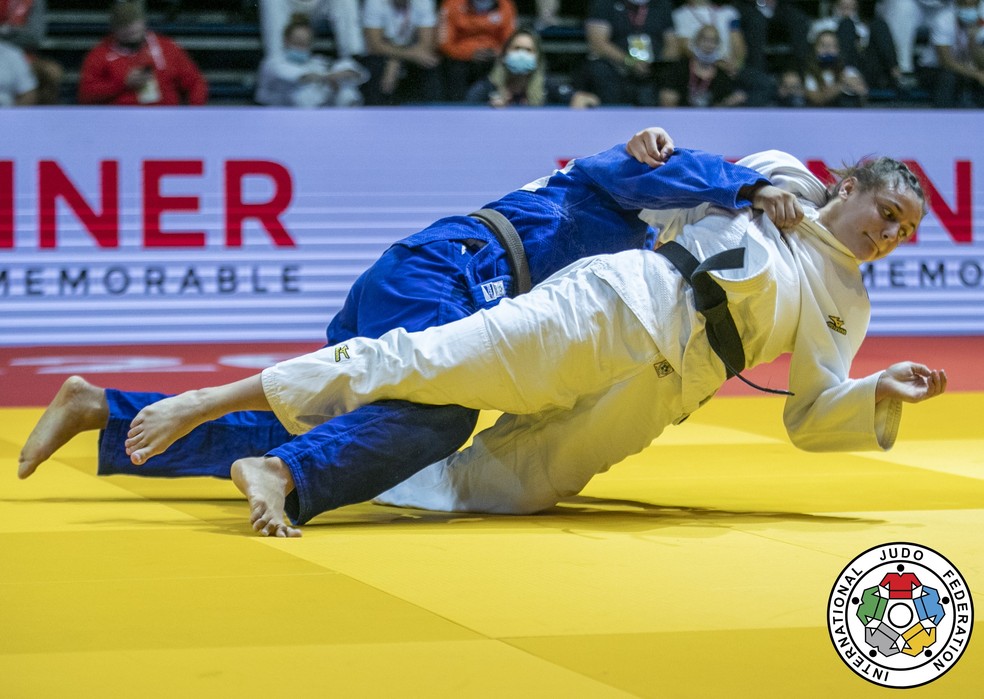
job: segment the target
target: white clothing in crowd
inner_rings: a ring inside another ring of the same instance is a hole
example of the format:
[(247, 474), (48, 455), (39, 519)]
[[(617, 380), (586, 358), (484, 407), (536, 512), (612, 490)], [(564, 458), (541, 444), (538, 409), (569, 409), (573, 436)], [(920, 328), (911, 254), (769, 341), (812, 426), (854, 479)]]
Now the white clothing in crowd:
[(352, 59), (344, 59), (332, 62), (323, 56), (311, 54), (302, 62), (285, 53), (266, 56), (260, 66), (255, 97), (257, 103), (268, 106), (315, 107), (331, 106), (338, 107), (359, 106), (364, 101), (358, 87), (369, 79), (369, 71)]
[(390, 0), (365, 0), (363, 11), (363, 27), (367, 29), (380, 29), (385, 39), (391, 44), (401, 47), (409, 46), (415, 43), (418, 28), (437, 27), (437, 12), (434, 0), (410, 0), (406, 10), (397, 10)]
[(18, 98), (37, 89), (38, 84), (30, 65), (24, 53), (21, 49), (6, 41), (0, 40), (0, 107), (16, 105)]
[(344, 58), (365, 54), (365, 47), (360, 19), (359, 0), (259, 0), (261, 38), (266, 56), (277, 54), (283, 50), (283, 34), (292, 14), (299, 13), (307, 15), (315, 29), (321, 24), (330, 23), (337, 57)]

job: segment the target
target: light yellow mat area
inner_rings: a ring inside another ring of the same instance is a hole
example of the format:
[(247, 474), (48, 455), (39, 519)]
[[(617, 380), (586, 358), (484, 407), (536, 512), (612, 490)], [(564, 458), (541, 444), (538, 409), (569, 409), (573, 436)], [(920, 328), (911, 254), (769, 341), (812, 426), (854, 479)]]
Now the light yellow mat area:
[[(80, 435), (24, 483), (15, 478), (17, 452), (41, 410), (0, 409), (0, 696), (6, 699), (320, 696), (324, 697), (865, 697), (891, 693), (851, 673), (834, 652), (824, 620), (828, 596), (838, 574), (853, 557), (878, 544), (906, 540), (934, 548), (952, 561), (984, 604), (984, 393), (961, 393), (906, 409), (900, 442), (889, 454), (805, 454), (788, 445), (781, 424), (781, 399), (719, 398), (636, 457), (597, 477), (581, 495), (539, 516), (461, 516), (361, 505), (320, 516), (296, 540), (270, 540), (251, 535), (245, 504), (231, 483), (205, 479), (96, 478), (96, 435)], [(946, 676), (912, 691), (915, 696), (984, 697), (984, 639), (972, 638), (966, 654)]]

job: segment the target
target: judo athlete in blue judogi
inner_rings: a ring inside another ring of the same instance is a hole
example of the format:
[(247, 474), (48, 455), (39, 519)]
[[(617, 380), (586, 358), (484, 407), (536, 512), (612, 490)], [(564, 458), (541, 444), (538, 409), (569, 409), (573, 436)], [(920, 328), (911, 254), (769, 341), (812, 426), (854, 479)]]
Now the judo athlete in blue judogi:
[[(652, 247), (658, 233), (639, 217), (642, 210), (690, 208), (706, 203), (730, 209), (750, 208), (755, 191), (769, 183), (759, 172), (727, 162), (721, 156), (678, 148), (656, 168), (633, 157), (623, 143), (603, 152), (581, 159), (486, 206), (493, 220), (488, 223), (473, 216), (447, 217), (391, 246), (354, 284), (342, 308), (326, 329), (328, 345), (338, 345), (355, 336), (375, 338), (398, 326), (411, 332), (463, 318), (537, 283), (582, 257)], [(99, 438), (99, 474), (125, 474), (162, 477), (207, 476), (230, 478), (230, 463), (239, 458), (263, 455), (280, 458), (289, 469), (297, 486), (286, 502), (286, 514), (297, 525), (322, 512), (375, 497), (430, 464), (452, 454), (466, 442), (475, 427), (478, 411), (457, 406), (422, 405), (401, 401), (380, 401), (340, 416), (299, 436), (290, 435), (271, 412), (238, 412), (200, 426), (149, 462), (138, 452), (128, 457), (124, 445), (131, 421), (140, 409), (163, 398), (163, 394), (104, 390), (109, 415)], [(25, 478), (60, 445), (51, 443), (31, 454), (31, 439), (21, 457), (20, 474)], [(529, 271), (508, 251), (509, 233), (495, 232), (497, 214), (506, 218), (520, 241)], [(652, 139), (658, 138), (672, 150), (672, 143), (663, 130), (651, 129)]]

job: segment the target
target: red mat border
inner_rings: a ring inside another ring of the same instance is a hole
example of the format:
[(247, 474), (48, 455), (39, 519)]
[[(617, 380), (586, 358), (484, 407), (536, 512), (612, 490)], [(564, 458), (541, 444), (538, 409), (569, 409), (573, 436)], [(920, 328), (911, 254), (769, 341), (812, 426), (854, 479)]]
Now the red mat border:
[[(248, 376), (274, 361), (317, 349), (318, 343), (245, 342), (241, 343), (218, 343), (82, 346), (10, 347), (0, 348), (0, 407), (45, 406), (68, 375), (77, 372), (96, 384), (129, 390), (174, 393), (198, 387), (223, 383)], [(947, 369), (950, 391), (984, 391), (984, 336), (967, 337), (873, 337), (866, 341), (854, 363), (852, 375), (859, 377), (874, 373), (897, 361), (907, 359)], [(773, 363), (747, 372), (748, 378), (762, 385), (781, 388), (787, 385), (788, 357), (782, 357)], [(719, 395), (762, 395), (734, 379), (726, 384)]]

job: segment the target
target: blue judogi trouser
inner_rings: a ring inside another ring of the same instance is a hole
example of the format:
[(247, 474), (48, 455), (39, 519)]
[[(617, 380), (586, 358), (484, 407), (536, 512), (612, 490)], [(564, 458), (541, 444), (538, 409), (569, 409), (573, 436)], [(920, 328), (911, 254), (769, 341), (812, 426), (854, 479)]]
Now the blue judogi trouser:
[[(369, 499), (401, 482), (425, 466), (452, 454), (470, 437), (479, 412), (458, 406), (429, 406), (400, 401), (385, 401), (368, 405), (318, 426), (303, 435), (293, 436), (282, 427), (272, 412), (237, 412), (202, 425), (139, 468), (132, 464), (123, 449), (130, 421), (142, 407), (163, 398), (165, 394), (128, 392), (106, 389), (110, 420), (99, 441), (99, 475), (122, 474), (164, 477), (209, 476), (229, 479), (231, 462), (239, 458), (266, 455), (280, 457), (291, 471), (296, 487), (286, 502), (287, 515), (298, 525), (327, 510)], [(396, 244), (356, 281), (343, 308), (328, 327), (328, 341), (333, 345), (355, 336), (376, 337), (395, 327), (417, 330), (463, 318), (496, 302), (486, 302), (475, 282), (506, 265), (502, 250), (492, 243), (482, 248), (448, 240), (412, 247)]]

